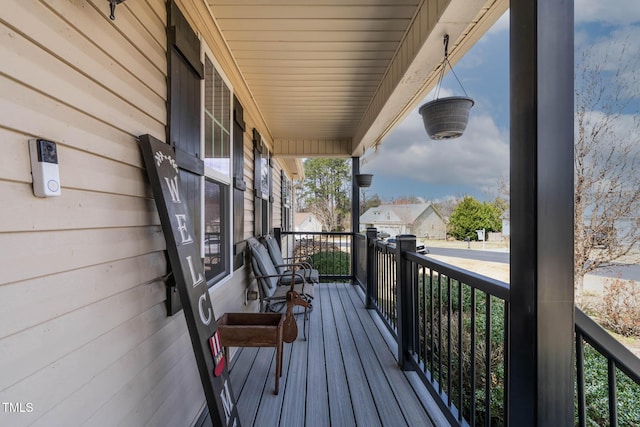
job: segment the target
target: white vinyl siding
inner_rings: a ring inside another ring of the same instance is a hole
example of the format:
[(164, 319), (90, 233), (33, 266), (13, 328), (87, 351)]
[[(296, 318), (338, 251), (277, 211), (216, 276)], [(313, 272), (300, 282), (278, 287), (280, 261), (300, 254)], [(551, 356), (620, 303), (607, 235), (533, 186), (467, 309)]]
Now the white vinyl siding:
[[(0, 158), (0, 349), (0, 396), (3, 402), (32, 403), (33, 412), (17, 414), (0, 413), (0, 424), (13, 426), (92, 425), (192, 425), (204, 405), (204, 396), (182, 311), (168, 318), (165, 307), (167, 266), (165, 241), (136, 138), (145, 133), (165, 141), (166, 111), (166, 6), (164, 0), (127, 1), (117, 6), (115, 22), (109, 19), (109, 3), (104, 0), (61, 1), (5, 0), (0, 27), (0, 131), (3, 153)], [(29, 138), (46, 138), (57, 143), (62, 194), (57, 198), (37, 198), (33, 196), (28, 145)], [(210, 292), (217, 317), (226, 312), (257, 311), (259, 305), (254, 301), (244, 304), (245, 289), (251, 285), (250, 267), (246, 265)], [(213, 25), (204, 4), (186, 1), (186, 17), (208, 43), (214, 55), (220, 55), (222, 43), (211, 35)], [(253, 235), (253, 172), (251, 136), (244, 132), (245, 183), (245, 237)], [(242, 93), (247, 129), (264, 126), (248, 94)], [(241, 88), (241, 79), (223, 57), (230, 83)]]
[[(32, 402), (33, 412), (20, 414), (0, 413), (0, 424), (40, 426), (90, 424), (145, 424), (188, 425), (197, 417), (204, 400), (183, 314), (167, 317), (165, 306), (166, 292), (163, 278), (167, 271), (164, 239), (146, 177), (136, 137), (144, 132), (165, 140), (166, 110), (166, 66), (165, 3), (161, 0), (122, 3), (116, 10), (116, 21), (110, 21), (108, 2), (100, 0), (65, 2), (41, 2), (30, 0), (8, 0), (2, 4), (4, 24), (0, 24), (0, 132), (4, 154), (0, 158), (0, 193), (3, 199), (0, 220), (0, 393), (3, 402)], [(31, 138), (45, 138), (57, 143), (62, 193), (58, 198), (37, 198), (33, 196), (27, 140)]]

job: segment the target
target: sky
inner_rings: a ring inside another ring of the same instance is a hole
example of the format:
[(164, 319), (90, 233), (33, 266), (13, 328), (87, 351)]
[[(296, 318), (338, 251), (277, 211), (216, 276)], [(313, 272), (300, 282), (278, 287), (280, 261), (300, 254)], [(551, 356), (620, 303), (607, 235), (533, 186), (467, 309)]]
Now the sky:
[[(418, 111), (420, 105), (435, 98), (432, 92), (383, 141), (376, 152), (368, 151), (362, 158), (361, 173), (374, 173), (373, 183), (367, 191), (368, 197), (376, 193), (384, 200), (406, 196), (417, 196), (432, 201), (469, 195), (484, 201), (492, 200), (499, 195), (499, 183), (508, 180), (509, 163), (509, 13), (508, 10), (453, 68), (467, 93), (476, 102), (471, 111), (468, 125), (461, 138), (445, 141), (433, 141), (428, 138)], [(593, 53), (589, 59), (592, 64), (601, 64), (614, 75), (620, 55), (640, 58), (640, 0), (575, 0), (575, 32), (576, 62), (582, 57), (579, 53), (584, 46), (591, 46)], [(450, 71), (443, 80), (440, 97), (465, 94)], [(615, 77), (629, 86), (629, 91), (638, 99), (638, 84), (622, 73)], [(638, 103), (631, 103), (629, 108), (637, 112)]]

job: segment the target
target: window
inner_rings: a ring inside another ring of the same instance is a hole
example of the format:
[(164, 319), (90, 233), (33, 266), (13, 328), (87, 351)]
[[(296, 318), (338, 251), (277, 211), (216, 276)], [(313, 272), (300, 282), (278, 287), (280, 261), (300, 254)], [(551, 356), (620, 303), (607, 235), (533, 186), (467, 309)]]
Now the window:
[(286, 176), (283, 170), (281, 172), (281, 189), (282, 193), (281, 197), (282, 203), (282, 207), (281, 211), (282, 213), (281, 226), (283, 230), (291, 230), (291, 209), (292, 189), (291, 182)]
[(259, 132), (254, 128), (253, 132), (254, 154), (254, 236), (262, 236), (272, 231), (272, 204), (273, 200), (272, 193), (272, 166), (270, 153), (265, 145)]
[(205, 170), (203, 197), (203, 261), (207, 283), (212, 286), (231, 274), (231, 230), (232, 224), (230, 194), (232, 149), (231, 142), (232, 116), (231, 91), (224, 78), (217, 70), (209, 56), (205, 55), (204, 61), (205, 69), (203, 105), (203, 147)]
[(230, 173), (231, 149), (231, 93), (222, 77), (217, 71), (209, 58), (205, 56), (205, 106), (204, 111), (205, 145), (204, 155), (205, 166), (228, 177)]
[(215, 283), (228, 274), (229, 255), (228, 232), (229, 228), (228, 219), (228, 187), (208, 178), (205, 181), (205, 204), (204, 227), (204, 266), (207, 283), (211, 281)]

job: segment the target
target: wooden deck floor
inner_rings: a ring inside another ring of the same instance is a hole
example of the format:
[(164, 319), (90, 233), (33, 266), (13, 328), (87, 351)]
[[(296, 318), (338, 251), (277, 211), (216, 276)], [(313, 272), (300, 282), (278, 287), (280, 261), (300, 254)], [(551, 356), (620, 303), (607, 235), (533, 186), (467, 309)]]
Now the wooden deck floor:
[(301, 337), (302, 316), (298, 316), (300, 332), (297, 341), (284, 345), (283, 370), (279, 395), (274, 395), (274, 368), (275, 352), (273, 348), (242, 348), (234, 357), (231, 364), (231, 380), (243, 426), (269, 427), (316, 426), (430, 426), (435, 424), (425, 409), (405, 373), (398, 368), (393, 349), (376, 319), (376, 314), (365, 309), (360, 292), (351, 284), (322, 284), (317, 286), (307, 342)]

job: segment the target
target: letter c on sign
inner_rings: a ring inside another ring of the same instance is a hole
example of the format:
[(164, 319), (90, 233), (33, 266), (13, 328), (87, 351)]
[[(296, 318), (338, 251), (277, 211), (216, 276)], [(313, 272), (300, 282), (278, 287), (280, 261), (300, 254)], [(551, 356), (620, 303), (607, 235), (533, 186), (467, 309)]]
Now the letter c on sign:
[(205, 314), (203, 311), (203, 302), (206, 301), (206, 296), (208, 292), (206, 289), (205, 291), (199, 298), (198, 304), (199, 310), (200, 319), (204, 325), (208, 325), (211, 323), (212, 317), (212, 312), (211, 308), (207, 308), (208, 312), (205, 318)]

